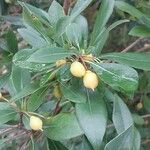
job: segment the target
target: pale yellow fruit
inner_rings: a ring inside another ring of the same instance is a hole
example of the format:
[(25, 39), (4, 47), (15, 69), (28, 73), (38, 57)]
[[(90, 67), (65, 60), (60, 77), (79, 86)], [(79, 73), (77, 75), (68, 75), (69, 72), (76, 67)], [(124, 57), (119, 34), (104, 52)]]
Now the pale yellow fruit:
[(10, 0), (5, 0), (5, 3), (11, 4), (13, 2)]
[(0, 100), (2, 97), (2, 93), (0, 91)]
[(54, 96), (59, 99), (59, 98), (63, 97), (62, 96), (59, 85), (57, 85), (54, 87), (53, 94)]
[(143, 108), (143, 104), (140, 102), (136, 105), (137, 109), (142, 109)]
[(36, 130), (42, 130), (43, 123), (41, 119), (40, 118), (35, 116), (31, 116), (30, 119), (30, 125), (31, 129)]
[(58, 67), (63, 65), (66, 64), (66, 60), (64, 59), (56, 61), (56, 66)]
[(98, 85), (98, 78), (96, 74), (95, 73), (88, 70), (88, 72), (87, 70), (83, 78), (83, 82), (85, 87), (93, 90), (94, 92), (94, 90)]
[(72, 75), (76, 77), (83, 77), (84, 76), (86, 71), (85, 68), (80, 62), (76, 61), (72, 63), (70, 69)]

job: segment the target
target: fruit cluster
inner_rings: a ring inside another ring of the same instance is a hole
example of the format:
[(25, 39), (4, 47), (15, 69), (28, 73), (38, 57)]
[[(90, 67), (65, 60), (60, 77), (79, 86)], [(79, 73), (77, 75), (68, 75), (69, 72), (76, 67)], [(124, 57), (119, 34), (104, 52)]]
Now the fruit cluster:
[(85, 87), (93, 90), (94, 92), (94, 90), (98, 85), (98, 79), (97, 75), (93, 72), (89, 70), (86, 70), (83, 64), (77, 61), (76, 61), (72, 63), (70, 69), (72, 75), (76, 77), (80, 77), (79, 78), (83, 77), (83, 83)]

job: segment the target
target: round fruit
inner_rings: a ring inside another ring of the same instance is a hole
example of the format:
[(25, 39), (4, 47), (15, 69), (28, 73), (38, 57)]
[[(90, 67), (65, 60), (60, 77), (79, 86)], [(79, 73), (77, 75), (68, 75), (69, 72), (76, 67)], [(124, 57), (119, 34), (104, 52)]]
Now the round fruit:
[(84, 76), (83, 81), (85, 87), (93, 90), (94, 92), (94, 90), (98, 85), (98, 78), (96, 74), (88, 70), (88, 72), (87, 70)]
[(60, 99), (62, 96), (59, 85), (57, 85), (54, 87), (53, 94), (57, 99)]
[(36, 130), (42, 130), (43, 123), (41, 119), (40, 118), (35, 116), (31, 116), (30, 119), (30, 125), (31, 129)]
[(0, 91), (0, 100), (2, 97), (2, 93)]
[(64, 59), (56, 61), (56, 66), (58, 67), (63, 65), (66, 64), (66, 60)]
[(86, 71), (85, 68), (80, 62), (76, 61), (72, 63), (70, 69), (72, 75), (76, 77), (83, 77), (84, 76)]
[(143, 105), (140, 101), (137, 105), (137, 109), (142, 109), (143, 107)]
[(11, 4), (13, 2), (10, 0), (5, 0), (5, 3)]

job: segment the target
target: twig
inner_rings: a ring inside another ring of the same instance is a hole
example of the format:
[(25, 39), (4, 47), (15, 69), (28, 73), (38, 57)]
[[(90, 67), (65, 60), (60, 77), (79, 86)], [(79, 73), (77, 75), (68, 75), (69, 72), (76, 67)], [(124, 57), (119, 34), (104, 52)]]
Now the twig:
[(67, 15), (68, 13), (69, 8), (71, 4), (71, 0), (64, 0), (63, 6), (65, 14)]
[(127, 52), (133, 47), (141, 40), (144, 38), (142, 37), (139, 38), (134, 42), (123, 50), (122, 49), (121, 53)]
[(146, 46), (145, 46), (141, 48), (138, 50), (136, 51), (141, 52), (142, 52), (146, 50), (150, 49), (150, 45)]

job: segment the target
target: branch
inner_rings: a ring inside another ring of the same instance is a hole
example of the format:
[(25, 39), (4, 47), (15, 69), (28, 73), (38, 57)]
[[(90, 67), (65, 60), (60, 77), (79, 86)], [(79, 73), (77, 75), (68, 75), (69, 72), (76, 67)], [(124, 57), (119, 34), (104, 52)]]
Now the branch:
[(127, 52), (133, 47), (140, 41), (144, 38), (142, 37), (139, 38), (134, 42), (127, 47), (123, 50), (122, 49), (121, 53)]

